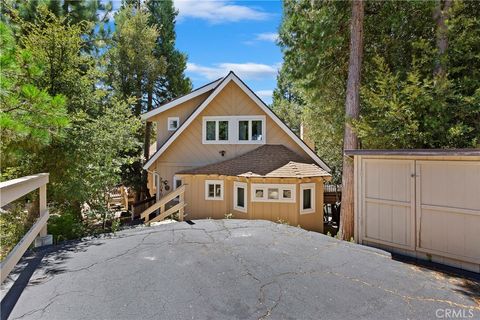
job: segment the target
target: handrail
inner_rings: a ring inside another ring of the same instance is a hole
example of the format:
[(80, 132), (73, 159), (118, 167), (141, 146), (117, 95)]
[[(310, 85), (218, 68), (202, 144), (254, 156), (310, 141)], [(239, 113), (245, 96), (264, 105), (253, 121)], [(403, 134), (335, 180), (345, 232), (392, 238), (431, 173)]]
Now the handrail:
[[(148, 208), (140, 214), (140, 218), (145, 218), (145, 222), (149, 222), (148, 218), (151, 213), (159, 209), (160, 209), (160, 214), (161, 216), (164, 212), (164, 206), (169, 202), (178, 197), (179, 197), (179, 204), (183, 204), (184, 194), (186, 186), (187, 185), (182, 185), (172, 192), (168, 194), (162, 198), (157, 202)], [(185, 207), (180, 208), (180, 219), (183, 220), (183, 209)], [(178, 210), (176, 210), (170, 213), (171, 214), (172, 214)], [(167, 212), (170, 211), (169, 209)]]
[(47, 235), (47, 223), (49, 216), (47, 207), (46, 186), (49, 180), (49, 173), (40, 173), (40, 174), (28, 176), (3, 182), (0, 183), (0, 206), (2, 207), (23, 196), (39, 188), (39, 205), (40, 217), (25, 235), (2, 262), (0, 264), (0, 283), (2, 283), (13, 269), (28, 248), (38, 235), (43, 236)]

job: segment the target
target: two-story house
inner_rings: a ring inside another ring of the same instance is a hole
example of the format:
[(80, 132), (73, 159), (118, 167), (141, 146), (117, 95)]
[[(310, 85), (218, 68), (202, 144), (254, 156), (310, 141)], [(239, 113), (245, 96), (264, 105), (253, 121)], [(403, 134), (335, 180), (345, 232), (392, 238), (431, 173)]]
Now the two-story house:
[(235, 218), (280, 221), (318, 231), (323, 231), (323, 183), (331, 178), (330, 169), (304, 141), (290, 130), (254, 92), (231, 71), (227, 76), (212, 82), (142, 115), (142, 119), (156, 123), (157, 133), (156, 147), (151, 148), (154, 152), (143, 168), (149, 172), (149, 189), (159, 199), (167, 193), (160, 189), (168, 184), (170, 190), (185, 184), (184, 199), (189, 219), (213, 218), (220, 219), (230, 214)]

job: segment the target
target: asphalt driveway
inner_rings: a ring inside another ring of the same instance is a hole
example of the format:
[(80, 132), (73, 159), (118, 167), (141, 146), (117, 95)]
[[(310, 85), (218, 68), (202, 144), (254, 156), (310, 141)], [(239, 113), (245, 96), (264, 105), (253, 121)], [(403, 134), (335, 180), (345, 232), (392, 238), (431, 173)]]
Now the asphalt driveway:
[(341, 242), (329, 237), (297, 228), (263, 221), (229, 220), (199, 220), (190, 225), (185, 222), (152, 227), (143, 227), (120, 232), (113, 236), (85, 240), (49, 248), (27, 256), (12, 277), (17, 279), (14, 285), (11, 280), (2, 285), (2, 319), (10, 313), (10, 319), (279, 319), (427, 319), (446, 318), (454, 312), (466, 319), (480, 319), (480, 287), (477, 281), (449, 275), (393, 260), (387, 252), (345, 242)]

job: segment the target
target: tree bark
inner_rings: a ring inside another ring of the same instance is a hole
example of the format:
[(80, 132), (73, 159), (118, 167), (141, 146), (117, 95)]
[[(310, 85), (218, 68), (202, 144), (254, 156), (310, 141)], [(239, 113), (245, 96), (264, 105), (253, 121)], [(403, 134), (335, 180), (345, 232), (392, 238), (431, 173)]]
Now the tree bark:
[[(152, 124), (150, 121), (146, 121), (145, 127), (144, 144), (144, 165), (150, 157), (150, 150), (151, 128)], [(143, 199), (149, 198), (148, 186), (147, 188), (148, 178), (148, 173), (146, 170), (142, 170), (142, 183), (143, 195), (144, 195)], [(153, 89), (150, 89), (147, 96), (147, 112), (153, 109), (153, 92), (152, 94)]]
[(434, 12), (434, 17), (436, 24), (436, 43), (438, 51), (438, 55), (434, 70), (434, 75), (439, 76), (444, 76), (446, 72), (445, 67), (443, 62), (448, 46), (448, 28), (445, 22), (449, 17), (449, 10), (452, 4), (452, 0), (437, 0), (437, 5)]
[[(361, 71), (363, 52), (363, 34), (364, 4), (364, 0), (352, 0), (352, 13), (350, 29), (351, 34), (350, 43), (350, 50), (348, 76), (346, 93), (345, 112), (344, 150), (351, 149), (357, 149), (358, 145), (358, 139), (356, 134), (353, 130), (351, 122), (354, 119), (358, 119), (359, 114), (360, 86)], [(350, 240), (354, 235), (354, 196), (353, 192), (354, 180), (354, 169), (352, 159), (343, 155), (343, 161), (342, 184), (342, 196), (340, 218), (339, 236), (344, 240)]]

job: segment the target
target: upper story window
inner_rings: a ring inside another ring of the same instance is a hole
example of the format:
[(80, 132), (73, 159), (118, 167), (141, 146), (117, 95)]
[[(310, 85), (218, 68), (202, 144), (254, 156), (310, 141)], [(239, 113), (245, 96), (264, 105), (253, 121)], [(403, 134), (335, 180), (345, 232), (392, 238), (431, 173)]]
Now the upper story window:
[(261, 115), (259, 116), (211, 116), (203, 117), (203, 129), (202, 138), (203, 144), (262, 144), (266, 143), (265, 134), (266, 117)]
[(207, 142), (216, 141), (228, 141), (229, 137), (229, 122), (224, 120), (206, 120), (205, 124), (205, 128), (206, 132), (205, 137)]
[(168, 131), (174, 131), (178, 129), (180, 121), (179, 122), (179, 117), (168, 117), (167, 123)]

